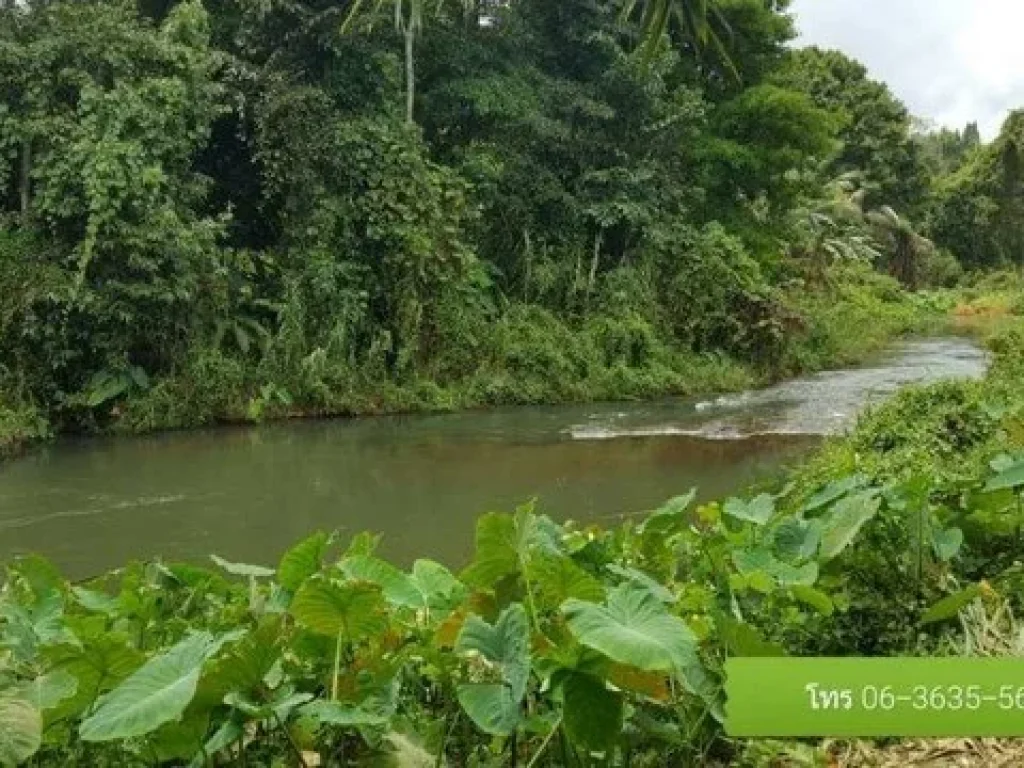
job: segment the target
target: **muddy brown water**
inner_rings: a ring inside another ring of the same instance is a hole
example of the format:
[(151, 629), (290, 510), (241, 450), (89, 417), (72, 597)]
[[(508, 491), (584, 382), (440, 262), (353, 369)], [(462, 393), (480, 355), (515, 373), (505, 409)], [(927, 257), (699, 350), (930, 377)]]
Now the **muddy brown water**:
[(818, 445), (823, 436), (845, 430), (863, 408), (912, 383), (983, 375), (987, 355), (971, 341), (958, 337), (901, 342), (869, 365), (795, 379), (767, 389), (714, 398), (668, 399), (655, 402), (509, 408), (461, 413), (290, 423), (122, 438), (62, 440), (31, 456), (0, 466), (0, 559), (31, 550), (52, 558), (72, 579), (93, 575), (133, 559), (159, 556), (200, 562), (213, 552), (229, 559), (273, 565), (288, 545), (316, 529), (340, 529), (344, 535), (369, 530), (383, 534), (382, 553), (402, 564), (427, 556), (458, 567), (471, 555), (474, 518), (484, 511), (509, 511), (530, 498), (552, 518), (613, 523), (623, 515), (641, 512), (696, 485), (704, 497), (721, 496), (771, 479)]

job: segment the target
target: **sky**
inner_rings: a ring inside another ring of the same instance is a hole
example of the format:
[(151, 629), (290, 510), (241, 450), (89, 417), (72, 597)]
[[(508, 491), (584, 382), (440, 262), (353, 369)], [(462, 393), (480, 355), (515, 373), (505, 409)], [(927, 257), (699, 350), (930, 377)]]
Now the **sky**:
[(994, 138), (1009, 110), (1024, 106), (1024, 0), (794, 0), (792, 7), (801, 36), (797, 44), (812, 44), (841, 50), (866, 64), (873, 78), (885, 81), (915, 116), (954, 128), (962, 128), (968, 121), (977, 120), (984, 138)]

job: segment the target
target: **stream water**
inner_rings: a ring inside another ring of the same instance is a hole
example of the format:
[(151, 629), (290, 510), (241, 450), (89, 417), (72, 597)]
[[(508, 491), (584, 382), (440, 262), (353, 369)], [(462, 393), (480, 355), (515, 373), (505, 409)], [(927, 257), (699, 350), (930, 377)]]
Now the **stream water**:
[(474, 519), (483, 511), (507, 511), (534, 497), (540, 510), (556, 518), (606, 522), (650, 508), (697, 485), (705, 498), (725, 494), (771, 478), (817, 445), (824, 436), (845, 430), (864, 407), (911, 383), (982, 375), (987, 355), (969, 339), (939, 338), (902, 342), (870, 365), (795, 379), (767, 389), (713, 398), (664, 400), (651, 403), (523, 407), (459, 413), (291, 423), (112, 439), (65, 439), (23, 459), (0, 466), (0, 559), (29, 550), (49, 556), (73, 578), (91, 575), (133, 559), (157, 556), (200, 561), (212, 552), (233, 560), (273, 565), (286, 547), (315, 529), (339, 529), (350, 535), (367, 529), (383, 534), (382, 552), (401, 564), (425, 555), (459, 567), (471, 554)]

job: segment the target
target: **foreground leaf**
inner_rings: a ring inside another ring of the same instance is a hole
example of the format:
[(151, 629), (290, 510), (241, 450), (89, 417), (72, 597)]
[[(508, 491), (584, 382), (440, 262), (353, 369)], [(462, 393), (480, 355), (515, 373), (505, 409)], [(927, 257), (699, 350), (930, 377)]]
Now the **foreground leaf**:
[(360, 583), (340, 585), (321, 579), (312, 579), (303, 584), (293, 599), (290, 611), (299, 623), (316, 633), (333, 637), (341, 635), (351, 642), (381, 631), (385, 627), (384, 604), (380, 589), (375, 585)]
[(920, 619), (920, 624), (925, 625), (943, 621), (954, 618), (958, 615), (961, 609), (965, 607), (982, 594), (982, 587), (978, 584), (973, 584), (958, 592), (941, 599), (930, 607)]
[(326, 533), (317, 532), (288, 550), (282, 557), (277, 570), (279, 583), (288, 590), (295, 591), (310, 577), (321, 570), (324, 555), (330, 543), (330, 538)]
[(622, 695), (609, 689), (604, 681), (574, 670), (566, 678), (562, 684), (564, 710), (563, 719), (566, 733), (575, 745), (589, 751), (606, 751), (618, 741), (623, 728), (624, 704)]
[(567, 617), (570, 629), (579, 642), (604, 654), (615, 661), (649, 671), (670, 670), (682, 675), (692, 664), (699, 663), (696, 652), (697, 639), (684, 621), (668, 612), (663, 604), (648, 590), (625, 583), (610, 591), (605, 605), (570, 599), (563, 604), (562, 611)]
[(187, 637), (162, 655), (152, 658), (120, 685), (101, 699), (95, 712), (80, 725), (80, 735), (84, 741), (105, 741), (136, 737), (149, 733), (165, 723), (180, 717), (194, 696), (203, 664), (221, 647), (224, 639), (216, 639), (206, 631)]
[(42, 740), (42, 716), (39, 710), (29, 702), (19, 698), (3, 695), (0, 699), (0, 764), (7, 766), (14, 766), (27, 760), (38, 751)]
[(1024, 459), (1013, 463), (1005, 467), (994, 477), (988, 481), (984, 488), (986, 492), (1010, 489), (1015, 489), (1024, 487)]
[(880, 506), (880, 500), (871, 494), (864, 493), (845, 498), (836, 504), (824, 525), (820, 546), (820, 555), (823, 560), (833, 559), (843, 552), (856, 536), (864, 524), (875, 516)]
[(768, 551), (760, 549), (758, 550), (739, 550), (734, 552), (732, 556), (733, 561), (739, 573), (746, 575), (757, 572), (763, 573), (772, 578), (779, 586), (802, 585), (812, 586), (818, 578), (818, 563), (811, 562), (798, 567), (779, 561)]
[(458, 686), (458, 699), (466, 713), (480, 729), (488, 733), (499, 735), (510, 733), (518, 724), (520, 717), (520, 706), (525, 694), (530, 673), (529, 632), (526, 613), (522, 605), (517, 603), (506, 608), (493, 626), (474, 614), (466, 619), (456, 645), (456, 652), (468, 656), (482, 668), (477, 671), (487, 681), (464, 683)]
[(697, 496), (697, 489), (693, 488), (685, 494), (671, 499), (655, 511), (650, 513), (639, 526), (639, 531), (642, 535), (648, 533), (659, 533), (663, 534), (678, 529), (686, 523), (686, 512)]
[(771, 518), (775, 510), (774, 498), (768, 494), (762, 494), (748, 502), (735, 498), (728, 499), (724, 504), (723, 512), (727, 515), (745, 522), (749, 522), (759, 526), (766, 524)]
[(275, 572), (273, 569), (262, 566), (240, 563), (230, 562), (216, 555), (211, 555), (211, 560), (217, 565), (229, 574), (251, 578), (263, 578), (273, 576)]
[(78, 688), (78, 679), (65, 670), (57, 669), (21, 685), (17, 689), (19, 697), (27, 701), (40, 711), (52, 709), (64, 701), (75, 695)]
[(419, 610), (427, 608), (427, 601), (410, 576), (389, 563), (373, 556), (363, 555), (355, 555), (344, 558), (338, 565), (348, 578), (372, 583), (380, 586), (387, 601), (396, 606)]
[(372, 712), (360, 707), (336, 701), (316, 700), (301, 707), (299, 711), (301, 715), (311, 717), (317, 724), (349, 727), (383, 726), (389, 721), (379, 713)]

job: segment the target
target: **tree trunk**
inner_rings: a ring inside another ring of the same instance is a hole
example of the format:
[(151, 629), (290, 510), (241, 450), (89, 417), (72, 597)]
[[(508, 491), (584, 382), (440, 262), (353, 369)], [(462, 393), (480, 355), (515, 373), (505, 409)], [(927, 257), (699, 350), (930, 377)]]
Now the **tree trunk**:
[(600, 256), (600, 252), (603, 240), (603, 230), (599, 230), (594, 240), (592, 257), (586, 292), (586, 311), (589, 312), (591, 296), (595, 286)]
[(20, 158), (19, 192), (20, 200), (20, 209), (23, 217), (27, 216), (30, 203), (30, 179), (32, 160), (31, 147), (31, 143), (29, 139), (24, 139), (22, 143)]
[(406, 122), (411, 125), (414, 121), (415, 78), (414, 45), (416, 31), (411, 19), (409, 19), (404, 30), (405, 58), (406, 102)]

